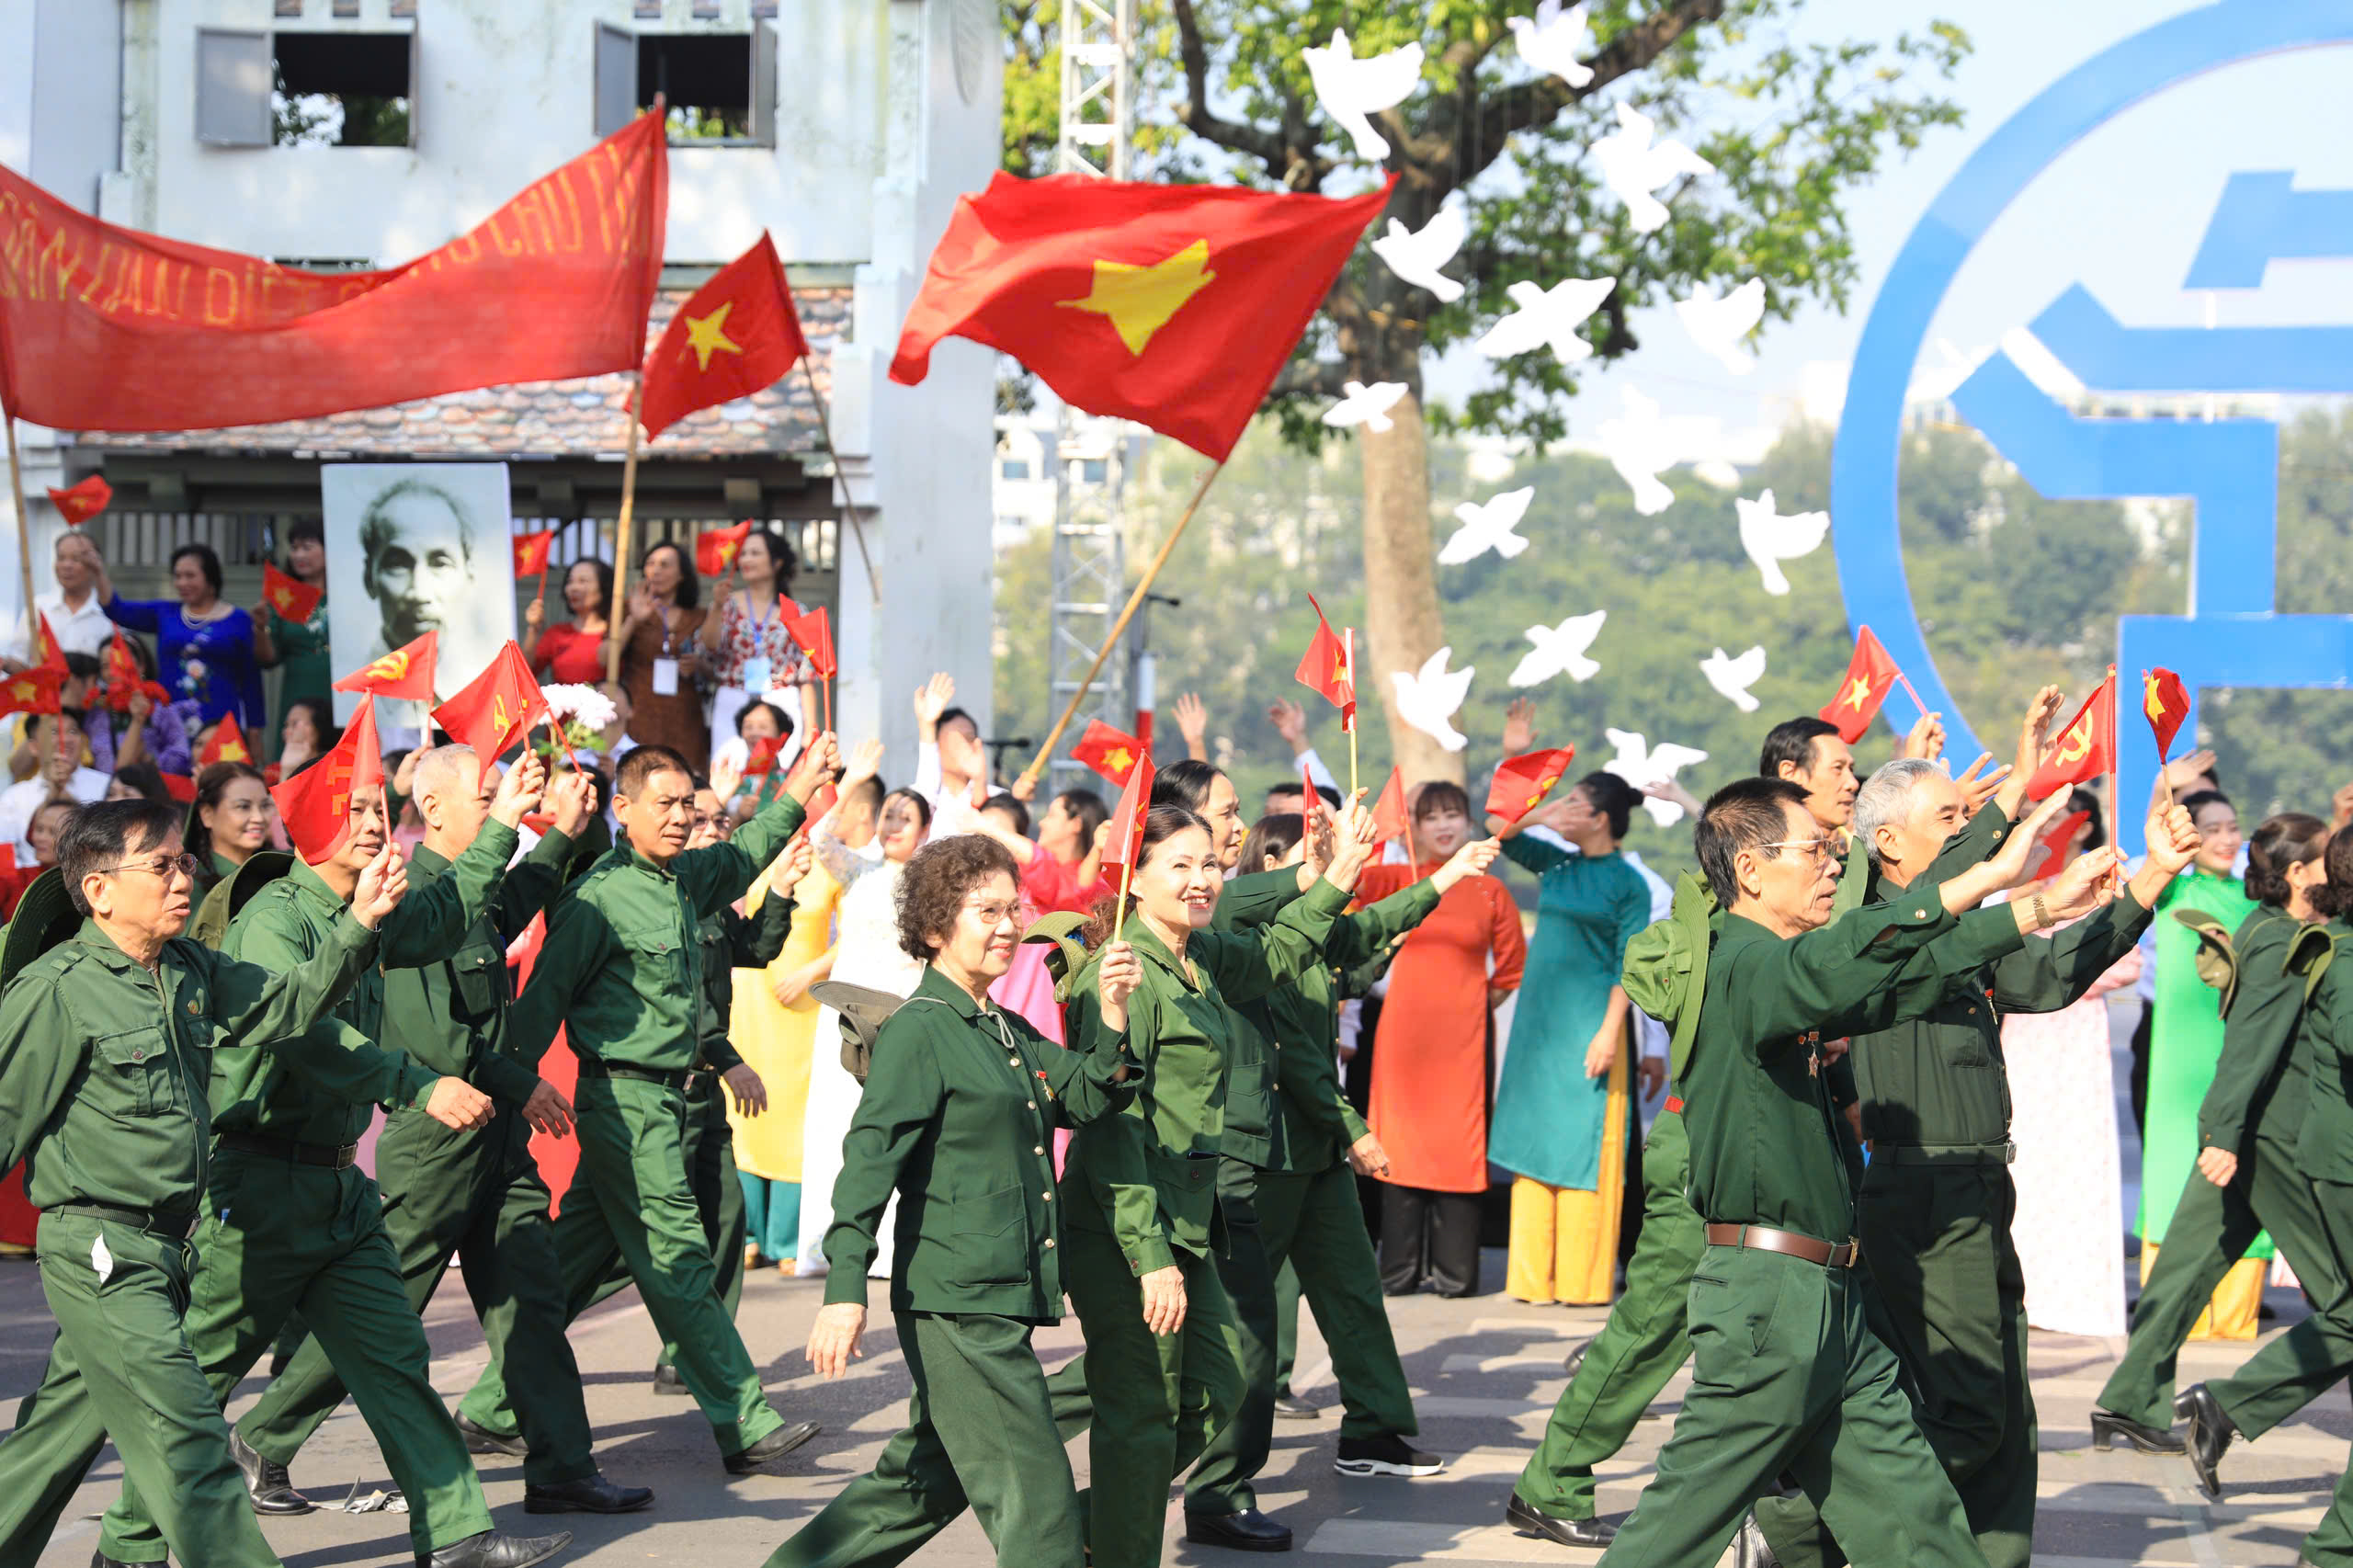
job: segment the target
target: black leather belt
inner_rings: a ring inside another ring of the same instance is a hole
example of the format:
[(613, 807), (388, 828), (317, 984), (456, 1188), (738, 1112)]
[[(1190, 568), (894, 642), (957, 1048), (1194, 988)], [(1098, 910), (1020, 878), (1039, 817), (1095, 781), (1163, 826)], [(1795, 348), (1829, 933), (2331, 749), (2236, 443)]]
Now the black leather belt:
[(215, 1135), (219, 1148), (307, 1165), (339, 1170), (350, 1166), (356, 1160), (358, 1144), (332, 1145), (304, 1142), (242, 1132), (225, 1131)]
[(1796, 1257), (1817, 1265), (1836, 1268), (1851, 1267), (1859, 1256), (1859, 1244), (1856, 1240), (1836, 1244), (1810, 1236), (1758, 1225), (1708, 1222), (1704, 1233), (1707, 1244), (1762, 1251)]
[(194, 1213), (168, 1213), (95, 1202), (75, 1202), (58, 1206), (45, 1212), (62, 1215), (77, 1215), (112, 1221), (137, 1230), (184, 1241), (191, 1234), (200, 1220), (200, 1215)]
[(656, 1083), (683, 1092), (693, 1076), (689, 1070), (664, 1070), (609, 1063), (597, 1059), (584, 1056), (577, 1059), (577, 1074), (582, 1078), (603, 1078)]
[(1874, 1141), (1871, 1146), (1871, 1161), (1906, 1166), (1980, 1166), (2006, 1165), (2015, 1163), (2017, 1150), (2014, 1142), (1968, 1145), (1920, 1145), (1885, 1144)]

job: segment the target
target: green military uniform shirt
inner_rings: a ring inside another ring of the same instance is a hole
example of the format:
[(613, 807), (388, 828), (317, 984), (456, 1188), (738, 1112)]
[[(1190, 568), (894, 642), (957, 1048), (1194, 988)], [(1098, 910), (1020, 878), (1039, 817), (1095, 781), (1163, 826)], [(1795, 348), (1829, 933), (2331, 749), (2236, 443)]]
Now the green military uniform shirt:
[[(1279, 1036), (1271, 1030), (1264, 1015), (1247, 1006), (1236, 1009), (1253, 1028), (1236, 1032), (1233, 1039), (1220, 1153), (1259, 1169), (1281, 1167), (1284, 1121), (1279, 1113), (1277, 1089)], [(1222, 932), (1252, 929), (1271, 921), (1302, 894), (1296, 868), (1280, 868), (1228, 879), (1221, 891), (1210, 929)]]
[(1010, 1008), (981, 1007), (964, 988), (926, 965), (909, 1001), (893, 1012), (875, 1039), (870, 1074), (844, 1142), (843, 1164), (833, 1192), (834, 1221), (824, 1239), (827, 1303), (864, 1302), (881, 1217), (894, 1190), (899, 1193), (890, 1300), (894, 1312), (983, 1313), (1043, 1324), (1060, 1320), (1063, 1293), (1051, 1132), (1056, 1126), (1081, 1126), (1131, 1100), (1137, 1084), (1111, 1082), (1123, 1066), (1132, 1067), (1121, 1036), (1095, 1022), (1088, 1037), (1058, 1048)]
[(2286, 971), (2286, 959), (2302, 926), (2281, 909), (2260, 907), (2244, 921), (2233, 938), (2239, 981), (2226, 1018), (2223, 1047), (2211, 1085), (2199, 1109), (2198, 1127), (2201, 1147), (2220, 1148), (2245, 1155), (2250, 1124), (2259, 1139), (2285, 1152), (2295, 1151), (2311, 1096), (2313, 1043), (2301, 1025), (2305, 1001), (2303, 979)]
[(800, 803), (785, 794), (739, 828), (731, 840), (681, 853), (663, 868), (620, 841), (561, 895), (548, 917), (547, 937), (530, 983), (514, 1009), (510, 1027), (517, 1056), (534, 1068), (562, 1027), (575, 1054), (607, 1063), (655, 1071), (691, 1071), (701, 1042), (703, 966), (698, 929), (702, 919), (742, 896), (757, 872), (785, 846), (804, 818)]
[(794, 902), (786, 890), (772, 890), (756, 914), (748, 917), (727, 906), (703, 918), (698, 927), (702, 980), (699, 1023), (701, 1063), (722, 1074), (743, 1062), (730, 1038), (735, 969), (764, 969), (780, 954), (789, 937)]
[[(2311, 1090), (2297, 1144), (2297, 1162), (2310, 1180), (2353, 1185), (2353, 926), (2341, 916), (2323, 927), (2334, 950), (2325, 971), (2310, 994), (2302, 1028), (2310, 1047)], [(2301, 959), (2307, 943), (2316, 944), (2318, 938), (2307, 937), (2297, 944)]]
[[(371, 1120), (375, 1065), (355, 1053), (304, 1052), (290, 1072), (277, 1054), (238, 1046), (213, 1053), (211, 1096), (215, 1130), (322, 1145), (347, 1145), (357, 1142)], [(447, 874), (413, 886), (379, 928), (379, 969), (363, 974), (333, 1013), (360, 1040), (383, 1039), (383, 971), (439, 962), (458, 949), (495, 891), (517, 841), (515, 830), (491, 820)], [(346, 912), (346, 904), (299, 857), (285, 874), (256, 891), (230, 926), (223, 949), (231, 956), (272, 970), (290, 970), (318, 953)], [(390, 1108), (414, 1108), (438, 1075), (408, 1062), (398, 1093), (381, 1100)]]
[(39, 1210), (87, 1201), (176, 1216), (198, 1212), (206, 1185), (212, 1110), (207, 1089), (215, 1051), (270, 1049), (302, 1061), (324, 1057), (338, 1078), (371, 1100), (417, 1093), (429, 1080), (400, 1059), (322, 1019), (376, 957), (377, 936), (347, 916), (331, 923), (313, 961), (271, 969), (242, 962), (182, 937), (165, 942), (152, 974), (85, 919), (75, 937), (27, 965), (0, 1001), (0, 1169), (24, 1161), (28, 1201)]

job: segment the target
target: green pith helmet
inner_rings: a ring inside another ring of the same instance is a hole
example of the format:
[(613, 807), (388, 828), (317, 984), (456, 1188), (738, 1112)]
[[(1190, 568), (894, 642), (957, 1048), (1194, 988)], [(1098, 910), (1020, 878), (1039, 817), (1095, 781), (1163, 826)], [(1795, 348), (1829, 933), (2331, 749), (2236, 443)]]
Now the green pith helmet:
[(263, 887), (287, 874), (294, 864), (294, 857), (285, 851), (263, 851), (256, 853), (231, 877), (215, 885), (203, 901), (190, 923), (186, 935), (210, 948), (219, 949), (236, 914)]
[(27, 888), (5, 930), (0, 930), (0, 988), (4, 988), (27, 966), (48, 950), (73, 937), (85, 917), (74, 909), (69, 892), (59, 869), (52, 867), (42, 871)]

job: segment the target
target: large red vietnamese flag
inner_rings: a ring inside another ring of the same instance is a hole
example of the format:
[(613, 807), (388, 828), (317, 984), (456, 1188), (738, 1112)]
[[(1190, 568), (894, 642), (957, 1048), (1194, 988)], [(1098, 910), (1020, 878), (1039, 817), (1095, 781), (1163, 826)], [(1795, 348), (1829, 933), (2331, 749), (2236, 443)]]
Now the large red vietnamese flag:
[(0, 399), (17, 416), (57, 428), (122, 431), (206, 428), (311, 417), (502, 383), (581, 377), (638, 368), (662, 260), (666, 199), (666, 142), (661, 116), (650, 113), (529, 186), (466, 234), (395, 269), (318, 274), (100, 222), (0, 166)]
[(1368, 226), (1386, 207), (1392, 184), (1347, 200), (1218, 186), (1168, 186), (1063, 175), (1030, 180), (998, 172), (984, 193), (961, 198), (904, 324), (890, 376), (907, 385), (925, 380), (932, 347), (942, 337), (961, 336), (1013, 355), (1069, 403), (1092, 413), (1132, 418), (1221, 461), (1230, 453)]
[(781, 379), (808, 349), (779, 258), (765, 231), (756, 244), (710, 278), (680, 306), (644, 363), (642, 421), (649, 441), (689, 413), (761, 391)]

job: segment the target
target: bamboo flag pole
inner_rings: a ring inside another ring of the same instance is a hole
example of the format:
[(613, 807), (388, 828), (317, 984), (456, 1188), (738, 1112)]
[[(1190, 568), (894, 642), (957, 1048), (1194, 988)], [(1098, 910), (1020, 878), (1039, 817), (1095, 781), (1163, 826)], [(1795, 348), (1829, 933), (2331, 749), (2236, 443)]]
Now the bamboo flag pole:
[(1357, 725), (1355, 703), (1357, 699), (1353, 645), (1354, 627), (1349, 627), (1344, 633), (1344, 645), (1348, 672), (1350, 708), (1343, 715), (1344, 728), (1348, 739), (1350, 777), (1348, 789), (1352, 797), (1358, 792), (1358, 775)]
[(835, 478), (841, 487), (843, 498), (868, 580), (872, 601), (878, 608), (881, 604), (880, 585), (874, 572), (862, 523), (862, 509), (851, 500), (848, 479), (831, 435), (827, 403), (818, 391), (805, 352), (797, 361), (806, 383), (818, 417), (821, 436), (835, 471)]
[(1210, 468), (1134, 588), (1079, 686), (1022, 775), (1033, 787), (1054, 751), (1055, 746), (1086, 699), (1093, 683), (1152, 587), (1182, 535), (1225, 464), (1222, 460)]
[(0, 426), (6, 426), (6, 444), (18, 538), (24, 619), (27, 630), (27, 654), (35, 653), (37, 617), (28, 515), (25, 495), (14, 415), (0, 405)]
[(623, 623), (633, 517), (635, 477), (638, 464), (644, 377), (642, 369), (637, 372), (629, 411), (626, 451), (616, 540), (612, 601), (608, 608), (609, 638), (607, 657), (607, 681), (618, 684), (623, 646), (620, 628)]

